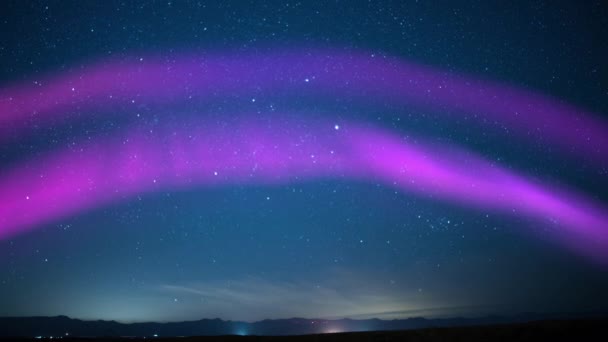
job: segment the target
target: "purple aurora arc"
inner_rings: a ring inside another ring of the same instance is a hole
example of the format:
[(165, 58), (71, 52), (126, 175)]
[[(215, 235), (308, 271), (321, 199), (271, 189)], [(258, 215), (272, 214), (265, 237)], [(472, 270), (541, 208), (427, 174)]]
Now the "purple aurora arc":
[[(230, 125), (203, 120), (157, 126), (153, 133), (137, 127), (81, 143), (78, 148), (50, 151), (44, 157), (22, 161), (0, 173), (0, 239), (85, 211), (147, 192), (206, 186), (238, 184), (282, 184), (320, 177), (375, 181), (406, 191), (476, 208), (529, 217), (561, 228), (554, 234), (580, 252), (608, 264), (608, 217), (604, 206), (573, 192), (544, 185), (453, 147), (410, 144), (395, 133), (356, 122), (342, 121), (337, 130), (334, 122), (301, 118), (294, 121), (290, 112), (286, 116), (273, 118), (271, 126), (252, 115), (229, 119)], [(608, 129), (595, 115), (544, 96), (489, 82), (456, 75), (392, 58), (333, 50), (304, 50), (248, 54), (180, 55), (175, 58), (153, 56), (102, 62), (75, 69), (31, 83), (12, 85), (0, 89), (0, 143), (31, 132), (33, 126), (51, 126), (87, 113), (86, 109), (112, 111), (113, 106), (135, 102), (149, 106), (182, 103), (192, 98), (203, 99), (229, 94), (306, 95), (318, 96), (330, 92), (332, 96), (378, 100), (401, 105), (413, 104), (438, 109), (448, 108), (470, 113), (482, 124), (505, 126), (521, 137), (558, 146), (562, 152), (604, 165), (607, 161)]]
[(408, 143), (392, 132), (353, 122), (342, 122), (338, 127), (331, 122), (277, 118), (271, 125), (247, 117), (233, 120), (230, 124), (197, 121), (163, 126), (153, 132), (137, 128), (118, 133), (112, 138), (83, 142), (79, 148), (55, 151), (43, 158), (24, 162), (3, 175), (0, 180), (0, 239), (45, 223), (120, 200), (127, 200), (139, 194), (154, 191), (233, 184), (282, 184), (317, 178), (341, 178), (379, 182), (402, 190), (477, 208), (521, 215), (558, 225), (565, 241), (602, 262), (608, 261), (608, 239), (605, 210), (575, 194), (559, 191), (531, 181), (473, 155), (447, 147)]
[(608, 152), (608, 125), (593, 114), (545, 96), (499, 84), (459, 75), (389, 57), (343, 50), (306, 49), (257, 53), (187, 54), (172, 56), (150, 56), (107, 61), (68, 70), (57, 76), (49, 76), (33, 83), (29, 82), (0, 88), (0, 139), (27, 131), (28, 127), (61, 120), (69, 111), (112, 106), (135, 101), (148, 104), (178, 102), (194, 98), (203, 99), (228, 93), (239, 94), (321, 94), (330, 92), (332, 96), (347, 96), (368, 99), (379, 99), (402, 105), (416, 105), (439, 109), (438, 114), (458, 110), (469, 114), (481, 124), (504, 127), (535, 143), (546, 142), (557, 146), (574, 157), (585, 157), (606, 166)]

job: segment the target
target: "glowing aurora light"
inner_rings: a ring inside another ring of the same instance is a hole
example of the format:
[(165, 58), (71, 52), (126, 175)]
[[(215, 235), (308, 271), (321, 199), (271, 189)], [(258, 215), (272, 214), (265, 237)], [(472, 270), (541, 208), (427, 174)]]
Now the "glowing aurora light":
[(55, 151), (44, 158), (25, 162), (4, 174), (0, 181), (0, 237), (5, 237), (50, 221), (142, 193), (152, 191), (231, 184), (281, 184), (319, 177), (358, 179), (378, 181), (405, 191), (426, 195), (463, 205), (509, 213), (513, 211), (542, 220), (549, 218), (556, 221), (567, 230), (569, 238), (603, 259), (608, 257), (607, 217), (599, 206), (574, 194), (556, 190), (533, 182), (473, 155), (462, 152), (455, 154), (455, 149), (408, 144), (391, 132), (352, 122), (345, 123), (336, 131), (332, 122), (284, 120), (270, 127), (252, 119), (240, 119), (229, 125), (206, 122), (189, 122), (179, 127), (170, 125), (153, 133), (135, 128), (109, 139), (83, 143), (80, 148)]
[(273, 51), (266, 53), (185, 54), (172, 57), (147, 56), (143, 61), (139, 58), (105, 61), (45, 78), (35, 83), (16, 84), (0, 89), (0, 139), (28, 129), (34, 119), (39, 124), (61, 120), (73, 109), (99, 108), (134, 102), (142, 102), (148, 105), (183, 101), (194, 98), (204, 99), (227, 93), (304, 94), (318, 95), (331, 92), (332, 96), (344, 96), (383, 100), (399, 104), (454, 109), (475, 113), (478, 123), (508, 127), (521, 137), (539, 142), (539, 136), (574, 156), (588, 156), (605, 166), (608, 147), (608, 126), (593, 114), (545, 96), (490, 82), (461, 76), (398, 59), (357, 52), (307, 49), (302, 50)]
[[(321, 121), (308, 119), (292, 120), (292, 113), (286, 113), (268, 126), (249, 116), (240, 116), (229, 126), (202, 120), (158, 126), (153, 133), (136, 127), (81, 143), (79, 149), (58, 149), (38, 158), (22, 161), (0, 173), (0, 239), (55, 220), (145, 192), (205, 186), (240, 184), (281, 184), (319, 177), (357, 179), (382, 182), (386, 185), (453, 203), (556, 222), (564, 230), (562, 238), (569, 244), (603, 262), (608, 261), (608, 234), (606, 208), (573, 192), (540, 184), (469, 153), (459, 152), (453, 147), (408, 144), (395, 133), (361, 123), (341, 120)], [(173, 58), (149, 57), (144, 60), (102, 62), (46, 78), (34, 84), (18, 84), (0, 88), (0, 141), (9, 141), (31, 131), (32, 123), (51, 126), (73, 118), (72, 112), (86, 108), (111, 111), (112, 106), (138, 101), (150, 106), (179, 103), (193, 97), (203, 99), (230, 93), (243, 94), (262, 93), (280, 96), (293, 93), (320, 96), (329, 91), (335, 96), (377, 99), (397, 104), (413, 104), (434, 108), (450, 108), (479, 114), (479, 124), (497, 121), (522, 137), (534, 140), (539, 131), (546, 142), (575, 157), (591, 158), (594, 162), (605, 165), (608, 145), (608, 127), (592, 114), (543, 96), (496, 84), (455, 75), (393, 58), (378, 58), (363, 53), (328, 50), (307, 50), (246, 54), (183, 55)]]

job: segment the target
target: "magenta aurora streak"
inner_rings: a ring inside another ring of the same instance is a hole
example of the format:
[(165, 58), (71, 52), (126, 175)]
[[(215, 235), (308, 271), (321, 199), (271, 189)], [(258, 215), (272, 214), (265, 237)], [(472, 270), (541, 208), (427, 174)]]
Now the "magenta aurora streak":
[[(552, 188), (502, 168), (482, 158), (453, 148), (409, 143), (394, 132), (349, 120), (290, 119), (292, 112), (268, 125), (250, 115), (240, 115), (228, 125), (202, 119), (175, 125), (161, 125), (152, 133), (137, 127), (81, 143), (78, 149), (58, 149), (40, 157), (22, 161), (0, 173), (0, 240), (59, 219), (148, 192), (207, 186), (242, 184), (283, 184), (317, 178), (375, 181), (402, 190), (466, 206), (528, 217), (560, 226), (560, 239), (581, 253), (608, 264), (608, 215), (604, 206), (572, 191)], [(592, 114), (543, 96), (489, 82), (466, 78), (395, 59), (356, 53), (316, 50), (312, 52), (293, 51), (262, 54), (186, 55), (175, 58), (148, 57), (127, 62), (108, 61), (50, 76), (33, 86), (29, 83), (0, 88), (0, 142), (28, 133), (34, 123), (44, 126), (71, 119), (70, 113), (85, 108), (110, 111), (113, 105), (135, 101), (151, 105), (179, 103), (191, 98), (206, 99), (226, 93), (286, 94), (304, 92), (313, 95), (330, 91), (336, 96), (386, 100), (398, 104), (411, 104), (440, 109), (445, 107), (478, 114), (479, 124), (499, 122), (520, 136), (534, 141), (541, 130), (546, 141), (573, 157), (586, 157), (605, 165), (608, 145), (608, 127)], [(340, 129), (333, 128), (336, 121), (340, 121)]]
[(309, 122), (305, 124), (286, 121), (269, 128), (250, 119), (229, 125), (193, 123), (185, 129), (166, 128), (154, 133), (135, 129), (111, 139), (82, 144), (80, 148), (57, 151), (40, 160), (27, 162), (4, 174), (0, 183), (0, 237), (6, 237), (35, 226), (89, 209), (151, 191), (231, 184), (282, 184), (319, 177), (356, 179), (378, 181), (399, 189), (474, 207), (508, 213), (513, 211), (542, 220), (552, 219), (565, 229), (568, 238), (594, 250), (587, 250), (606, 259), (608, 250), (607, 219), (603, 211), (595, 205), (574, 195), (553, 190), (506, 171), (473, 155), (463, 153), (455, 160), (453, 150), (409, 144), (390, 132), (347, 122), (337, 131), (331, 123)]
[(593, 114), (549, 97), (488, 81), (467, 77), (390, 57), (337, 50), (308, 49), (277, 51), (262, 53), (231, 53), (185, 54), (173, 56), (146, 56), (104, 61), (72, 69), (55, 76), (49, 75), (36, 83), (28, 82), (0, 88), (0, 138), (10, 132), (27, 131), (32, 122), (57, 122), (73, 109), (108, 107), (135, 100), (146, 104), (176, 102), (194, 98), (205, 99), (227, 93), (249, 94), (302, 93), (321, 94), (331, 91), (332, 96), (347, 96), (368, 99), (381, 99), (404, 105), (416, 105), (438, 109), (438, 115), (446, 108), (472, 113), (480, 125), (501, 125), (534, 142), (540, 142), (539, 135), (574, 156), (588, 156), (606, 166), (608, 151), (608, 125)]

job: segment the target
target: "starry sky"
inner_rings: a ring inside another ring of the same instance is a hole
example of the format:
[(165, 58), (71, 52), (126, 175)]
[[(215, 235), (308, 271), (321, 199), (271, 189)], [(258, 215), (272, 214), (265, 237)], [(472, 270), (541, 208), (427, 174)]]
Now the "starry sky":
[(608, 128), (607, 7), (600, 1), (531, 1), (496, 3), (485, 1), (3, 1), (0, 10), (0, 316), (63, 315), (85, 319), (112, 319), (124, 322), (189, 320), (211, 318), (252, 321), (270, 318), (385, 318), (467, 316), (529, 312), (595, 312), (608, 310)]

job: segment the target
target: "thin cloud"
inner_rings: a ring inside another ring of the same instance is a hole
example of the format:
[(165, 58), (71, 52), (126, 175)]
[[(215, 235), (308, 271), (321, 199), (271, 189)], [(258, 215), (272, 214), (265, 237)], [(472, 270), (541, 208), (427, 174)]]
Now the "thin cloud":
[[(221, 317), (223, 312), (234, 312), (234, 308), (240, 308), (241, 314), (232, 318), (247, 321), (269, 318), (307, 317), (312, 318), (347, 318), (384, 316), (388, 314), (404, 317), (409, 316), (413, 313), (422, 312), (433, 306), (432, 300), (427, 296), (412, 291), (404, 295), (402, 288), (389, 291), (372, 281), (365, 279), (355, 281), (351, 278), (340, 278), (340, 281), (333, 280), (324, 284), (285, 282), (272, 282), (258, 278), (248, 278), (230, 281), (180, 284), (164, 284), (159, 286), (161, 291), (189, 302), (201, 303), (200, 310), (202, 315), (210, 312)], [(364, 281), (366, 286), (360, 286)]]

